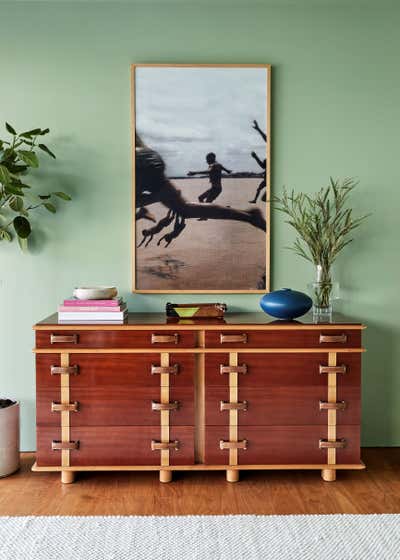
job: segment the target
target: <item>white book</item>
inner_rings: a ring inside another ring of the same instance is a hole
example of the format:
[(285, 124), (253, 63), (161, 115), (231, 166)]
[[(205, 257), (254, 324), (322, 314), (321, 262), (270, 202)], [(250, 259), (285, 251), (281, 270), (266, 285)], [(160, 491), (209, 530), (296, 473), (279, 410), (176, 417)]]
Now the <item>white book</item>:
[(109, 312), (83, 312), (85, 311), (77, 312), (72, 311), (70, 312), (58, 312), (58, 320), (61, 321), (79, 322), (80, 321), (108, 321), (106, 322), (122, 321), (127, 315), (127, 311)]

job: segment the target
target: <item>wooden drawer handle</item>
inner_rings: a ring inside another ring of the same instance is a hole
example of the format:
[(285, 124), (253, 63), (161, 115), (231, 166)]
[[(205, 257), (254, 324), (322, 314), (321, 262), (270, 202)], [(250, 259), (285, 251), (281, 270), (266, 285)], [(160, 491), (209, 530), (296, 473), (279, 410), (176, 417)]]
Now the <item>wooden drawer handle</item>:
[(347, 443), (345, 439), (340, 439), (335, 441), (331, 441), (324, 439), (320, 439), (319, 442), (319, 448), (322, 449), (342, 449), (346, 447)]
[(54, 400), (51, 404), (51, 412), (78, 412), (79, 408), (79, 402), (76, 401), (72, 403), (64, 403), (54, 402)]
[(319, 341), (321, 344), (324, 343), (346, 343), (347, 341), (347, 335), (343, 333), (342, 334), (336, 335), (328, 335), (320, 334)]
[(345, 365), (333, 366), (328, 366), (320, 365), (319, 368), (319, 373), (322, 374), (328, 374), (332, 373), (339, 374), (345, 374), (346, 372), (346, 367)]
[(159, 374), (170, 374), (177, 375), (179, 372), (179, 364), (175, 364), (171, 366), (163, 366), (151, 365), (151, 373), (152, 375)]
[(347, 405), (345, 401), (332, 402), (320, 401), (319, 403), (319, 407), (320, 411), (327, 410), (337, 410), (341, 411), (345, 410)]
[(232, 335), (220, 333), (220, 342), (221, 344), (228, 343), (241, 343), (246, 344), (248, 340), (247, 334), (246, 333), (238, 334), (230, 334)]
[(174, 344), (178, 344), (179, 342), (179, 334), (175, 333), (171, 335), (160, 335), (152, 333), (151, 338), (151, 343), (154, 344), (160, 343), (167, 344), (169, 343)]
[(177, 440), (169, 442), (160, 442), (153, 440), (152, 439), (151, 445), (151, 449), (152, 451), (165, 450), (173, 450), (178, 451), (179, 449), (179, 441)]
[(167, 403), (161, 403), (154, 401), (152, 401), (152, 403), (151, 407), (152, 411), (165, 411), (178, 410), (179, 406), (179, 401), (175, 401)]
[(234, 366), (220, 364), (220, 373), (221, 375), (225, 374), (234, 373), (247, 374), (247, 365), (245, 364)]
[(79, 369), (78, 365), (69, 366), (65, 367), (61, 366), (56, 366), (52, 365), (51, 368), (51, 375), (60, 375), (64, 374), (71, 375), (78, 375), (79, 371)]
[(75, 441), (64, 442), (53, 440), (52, 443), (52, 450), (74, 450), (79, 449), (80, 444), (79, 440)]
[(220, 440), (220, 441), (219, 445), (221, 450), (239, 449), (243, 449), (246, 450), (247, 448), (247, 440), (244, 440), (236, 442), (230, 441)]
[(237, 402), (239, 403), (233, 403), (224, 401), (220, 401), (220, 411), (227, 411), (234, 410), (247, 411), (247, 401)]
[(77, 344), (79, 339), (78, 334), (66, 335), (59, 335), (51, 334), (50, 338), (50, 342), (51, 344), (62, 343), (66, 343)]

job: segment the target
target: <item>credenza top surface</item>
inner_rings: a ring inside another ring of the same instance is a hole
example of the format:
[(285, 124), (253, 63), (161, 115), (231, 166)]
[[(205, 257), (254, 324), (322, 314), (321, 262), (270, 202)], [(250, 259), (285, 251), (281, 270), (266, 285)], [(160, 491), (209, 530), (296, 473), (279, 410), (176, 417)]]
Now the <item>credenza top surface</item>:
[(38, 330), (49, 328), (56, 326), (62, 326), (67, 330), (81, 325), (92, 328), (95, 330), (103, 325), (111, 329), (137, 328), (153, 326), (156, 327), (189, 328), (197, 328), (200, 330), (204, 328), (214, 328), (219, 329), (236, 327), (249, 327), (289, 329), (314, 326), (317, 328), (326, 328), (338, 326), (347, 326), (350, 328), (364, 328), (362, 323), (353, 319), (348, 318), (341, 314), (334, 314), (329, 322), (314, 322), (313, 315), (309, 313), (293, 321), (288, 321), (278, 320), (262, 312), (242, 313), (227, 313), (224, 319), (214, 319), (210, 318), (202, 319), (181, 319), (167, 318), (164, 313), (129, 313), (125, 322), (121, 324), (100, 323), (92, 324), (83, 321), (74, 323), (58, 323), (58, 313), (53, 314), (36, 324), (34, 328)]

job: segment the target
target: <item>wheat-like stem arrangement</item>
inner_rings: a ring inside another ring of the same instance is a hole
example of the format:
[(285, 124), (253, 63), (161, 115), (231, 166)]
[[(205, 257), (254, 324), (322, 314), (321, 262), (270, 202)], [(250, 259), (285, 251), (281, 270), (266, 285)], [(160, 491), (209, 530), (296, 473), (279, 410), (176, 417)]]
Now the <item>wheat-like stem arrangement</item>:
[(332, 287), (331, 268), (338, 255), (353, 239), (350, 235), (352, 231), (356, 229), (368, 215), (354, 217), (352, 209), (349, 205), (349, 196), (358, 183), (353, 178), (347, 178), (342, 181), (330, 178), (330, 184), (313, 195), (302, 193), (289, 192), (284, 188), (282, 196), (273, 198), (275, 208), (286, 216), (286, 222), (295, 229), (297, 236), (292, 247), (288, 248), (317, 267), (319, 274), (318, 282), (319, 286), (315, 293), (317, 306), (323, 308), (329, 307), (329, 303)]

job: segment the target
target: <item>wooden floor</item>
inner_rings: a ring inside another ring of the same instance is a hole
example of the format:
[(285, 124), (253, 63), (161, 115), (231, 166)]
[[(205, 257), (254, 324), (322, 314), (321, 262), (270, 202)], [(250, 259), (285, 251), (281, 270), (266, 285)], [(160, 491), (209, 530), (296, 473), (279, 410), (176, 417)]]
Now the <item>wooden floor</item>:
[(224, 472), (195, 472), (175, 473), (173, 484), (159, 484), (157, 472), (79, 473), (76, 484), (62, 485), (58, 473), (31, 473), (30, 468), (34, 461), (34, 454), (22, 454), (22, 468), (18, 473), (0, 480), (0, 515), (185, 515), (208, 514), (320, 514), (343, 513), (400, 513), (400, 448), (363, 449), (363, 459), (367, 466), (366, 471), (340, 471), (336, 482), (328, 483), (321, 480), (319, 471), (254, 471), (241, 473), (241, 482), (234, 484), (226, 482)]

